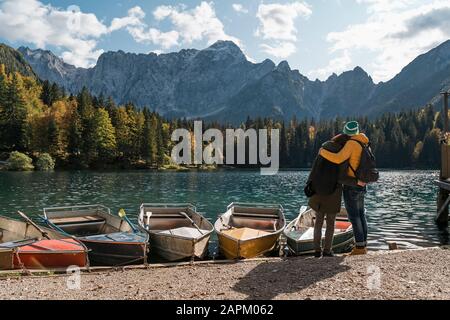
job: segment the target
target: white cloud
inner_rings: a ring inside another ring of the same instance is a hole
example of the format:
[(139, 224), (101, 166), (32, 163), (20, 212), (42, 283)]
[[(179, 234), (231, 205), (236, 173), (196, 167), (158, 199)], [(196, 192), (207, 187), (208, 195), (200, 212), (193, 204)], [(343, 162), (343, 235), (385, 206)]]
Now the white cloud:
[(288, 57), (294, 53), (296, 52), (296, 45), (291, 42), (281, 42), (272, 46), (267, 44), (261, 44), (260, 46), (263, 51), (270, 55), (283, 59)]
[(188, 11), (184, 6), (173, 7), (175, 6), (159, 6), (153, 13), (155, 19), (159, 21), (168, 20), (173, 24), (175, 30), (179, 35), (183, 44), (191, 44), (195, 41), (206, 40), (209, 45), (219, 40), (230, 40), (235, 42), (236, 44), (241, 45), (240, 40), (225, 33), (223, 24), (216, 15), (213, 4), (212, 2), (207, 2), (203, 1), (196, 7)]
[(234, 3), (233, 5), (232, 3), (232, 6), (233, 10), (239, 13), (243, 13), (245, 14), (249, 12), (248, 9), (247, 9), (241, 4)]
[(111, 23), (111, 27), (110, 25), (109, 30), (111, 32), (124, 28), (133, 26), (137, 27), (140, 26), (144, 26), (144, 24), (142, 20), (145, 16), (145, 12), (143, 11), (141, 7), (137, 6), (128, 10), (128, 16), (120, 18), (114, 18)]
[(278, 3), (270, 4), (260, 4), (258, 8), (257, 14), (260, 24), (256, 32), (256, 35), (262, 37), (263, 39), (270, 40), (297, 41), (297, 29), (295, 25), (295, 22), (298, 17), (308, 17), (312, 14), (312, 10), (306, 3), (300, 2), (293, 2), (295, 3), (283, 4)]
[(345, 49), (341, 55), (330, 60), (327, 66), (310, 72), (309, 71), (308, 76), (312, 78), (317, 78), (321, 80), (325, 80), (330, 74), (334, 73), (338, 74), (343, 72), (349, 69), (352, 64), (352, 60), (349, 51)]
[(271, 4), (260, 4), (256, 16), (259, 21), (259, 25), (255, 33), (255, 35), (265, 40), (272, 41), (270, 44), (266, 43), (260, 45), (264, 52), (279, 58), (285, 58), (296, 52), (296, 47), (294, 43), (297, 41), (297, 35), (298, 31), (295, 23), (298, 17), (308, 18), (313, 13), (309, 5), (303, 2), (298, 1), (286, 4), (275, 3)]
[(348, 26), (344, 31), (332, 32), (327, 35), (327, 39), (331, 44), (330, 53), (342, 52), (354, 50), (370, 50), (376, 57), (370, 67), (375, 81), (383, 81), (388, 80), (397, 74), (407, 64), (416, 57), (449, 38), (450, 32), (448, 17), (450, 10), (450, 2), (446, 0), (436, 0), (420, 5), (417, 0), (357, 0), (357, 2), (368, 4), (369, 19), (364, 23)]
[(164, 32), (157, 28), (148, 26), (144, 21), (146, 15), (144, 11), (138, 6), (129, 10), (126, 17), (114, 19), (111, 24), (110, 31), (121, 29), (125, 28), (136, 41), (142, 43), (151, 43), (159, 46), (163, 49), (167, 49), (184, 44), (190, 45), (195, 41), (206, 40), (209, 45), (219, 40), (230, 40), (240, 45), (240, 40), (225, 33), (224, 26), (216, 15), (213, 4), (214, 3), (202, 2), (196, 7), (189, 10), (184, 5), (174, 6), (162, 5), (157, 7), (153, 12), (154, 19), (158, 22), (162, 22), (167, 19), (172, 26), (172, 30)]
[(146, 15), (140, 6), (136, 6), (128, 10), (128, 16), (113, 19), (109, 28), (110, 32), (122, 29), (126, 29), (137, 43), (149, 43), (157, 45), (164, 49), (167, 49), (178, 45), (179, 33), (176, 31), (163, 32), (158, 29), (149, 27), (144, 21)]
[(82, 67), (86, 67), (92, 65), (103, 51), (96, 49), (97, 43), (97, 39), (108, 32), (108, 28), (101, 22), (97, 18), (94, 14), (84, 13), (74, 6), (64, 9), (55, 8), (50, 5), (46, 5), (36, 0), (23, 0), (19, 1), (11, 0), (4, 0), (0, 5), (0, 37), (12, 41), (24, 41), (36, 45), (37, 47), (44, 48), (49, 45), (60, 47), (64, 50), (62, 56), (66, 62)]
[(388, 12), (394, 10), (403, 9), (417, 2), (417, 0), (356, 0), (358, 4), (359, 3), (362, 4), (367, 4), (368, 6), (368, 11), (371, 12)]
[(164, 49), (168, 49), (178, 45), (179, 34), (177, 31), (161, 32), (160, 30), (153, 28), (149, 28), (148, 30), (144, 30), (144, 28), (137, 27), (129, 28), (130, 33), (137, 42), (143, 43), (147, 42), (155, 44), (160, 46)]

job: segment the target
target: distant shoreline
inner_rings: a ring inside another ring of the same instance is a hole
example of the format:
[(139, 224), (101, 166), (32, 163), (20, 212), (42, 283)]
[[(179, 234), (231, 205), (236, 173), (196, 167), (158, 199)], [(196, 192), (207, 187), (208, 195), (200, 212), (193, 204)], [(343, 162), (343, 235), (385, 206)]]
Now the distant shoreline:
[[(78, 171), (83, 172), (124, 172), (128, 171), (149, 172), (171, 172), (169, 173), (178, 172), (215, 172), (234, 171), (247, 172), (260, 171), (260, 168), (250, 168), (228, 167), (204, 168), (185, 167), (177, 168), (143, 168), (133, 167), (125, 168), (111, 167), (106, 168), (58, 168), (54, 170), (47, 172), (74, 172)], [(439, 168), (379, 168), (380, 172), (395, 171), (439, 171)], [(309, 172), (312, 168), (280, 168), (278, 172)], [(0, 172), (36, 172), (34, 171), (21, 171), (7, 170), (6, 167), (0, 164)]]

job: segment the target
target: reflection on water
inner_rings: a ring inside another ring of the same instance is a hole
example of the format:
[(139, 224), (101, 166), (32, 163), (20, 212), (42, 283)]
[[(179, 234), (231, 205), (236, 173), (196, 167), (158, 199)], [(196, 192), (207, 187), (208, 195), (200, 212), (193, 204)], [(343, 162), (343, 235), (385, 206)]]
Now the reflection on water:
[[(13, 215), (16, 210), (20, 209), (32, 215), (40, 214), (45, 206), (56, 206), (100, 203), (110, 207), (114, 212), (123, 207), (130, 216), (136, 216), (140, 203), (147, 202), (192, 202), (212, 221), (233, 201), (247, 202), (280, 203), (284, 206), (288, 220), (294, 219), (300, 206), (305, 205), (306, 199), (303, 193), (303, 189), (308, 173), (303, 171), (294, 171), (282, 172), (275, 176), (261, 176), (258, 171), (181, 172), (151, 172), (141, 171), (119, 172), (84, 172), (24, 172), (0, 172), (0, 210), (2, 214)], [(370, 247), (386, 248), (386, 241), (395, 241), (402, 247), (428, 246), (449, 242), (447, 229), (439, 231), (433, 221), (436, 210), (436, 187), (432, 184), (439, 174), (434, 171), (382, 171), (380, 182), (370, 187), (366, 200), (370, 231)]]

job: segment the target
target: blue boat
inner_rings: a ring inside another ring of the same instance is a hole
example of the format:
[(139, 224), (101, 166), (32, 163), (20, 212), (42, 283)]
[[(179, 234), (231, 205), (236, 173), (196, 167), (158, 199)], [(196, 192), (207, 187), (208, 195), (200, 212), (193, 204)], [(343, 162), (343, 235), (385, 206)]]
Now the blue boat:
[(120, 266), (146, 263), (149, 249), (149, 236), (147, 232), (139, 227), (134, 225), (127, 219), (112, 215), (110, 209), (102, 205), (84, 205), (82, 206), (56, 207), (44, 208), (44, 221), (51, 228), (63, 234), (75, 237), (85, 245), (89, 250), (89, 255), (90, 265), (99, 266)]

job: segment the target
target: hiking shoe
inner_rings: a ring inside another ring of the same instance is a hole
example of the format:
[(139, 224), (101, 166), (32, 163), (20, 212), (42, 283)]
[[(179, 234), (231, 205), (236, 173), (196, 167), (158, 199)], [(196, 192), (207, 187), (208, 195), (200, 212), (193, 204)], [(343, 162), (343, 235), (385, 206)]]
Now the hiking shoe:
[(362, 248), (354, 247), (351, 253), (350, 254), (351, 256), (358, 255), (364, 255), (368, 253), (367, 248)]
[(317, 258), (321, 258), (322, 256), (322, 252), (321, 251), (317, 251), (314, 253), (314, 257)]
[(323, 252), (323, 257), (335, 257), (335, 255), (332, 251), (330, 252)]

